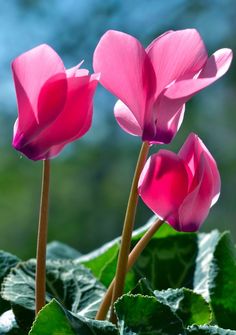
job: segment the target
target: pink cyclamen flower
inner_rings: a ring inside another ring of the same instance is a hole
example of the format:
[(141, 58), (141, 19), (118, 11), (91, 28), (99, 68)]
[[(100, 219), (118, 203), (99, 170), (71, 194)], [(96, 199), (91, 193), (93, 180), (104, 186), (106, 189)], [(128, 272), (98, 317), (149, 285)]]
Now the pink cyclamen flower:
[(79, 68), (81, 63), (77, 66), (66, 70), (61, 59), (55, 51), (49, 45), (40, 45), (19, 56), (13, 61), (12, 66), (18, 104), (18, 118), (15, 123), (14, 127), (13, 142), (13, 147), (28, 157), (33, 160), (38, 160), (51, 158), (59, 154), (65, 145), (83, 136), (89, 129), (91, 125), (93, 108), (93, 97), (98, 81), (98, 75), (94, 74), (90, 75), (87, 70)]
[(120, 126), (128, 133), (142, 137), (142, 140), (152, 143), (169, 143), (175, 135), (181, 124), (184, 116), (185, 104), (192, 96), (221, 77), (229, 68), (232, 58), (232, 51), (228, 49), (220, 49), (209, 58), (206, 48), (199, 33), (194, 29), (169, 31), (157, 38), (145, 49), (136, 38), (122, 32), (110, 30), (103, 35), (95, 50), (93, 63), (95, 71), (101, 73), (100, 81), (102, 85), (119, 98), (114, 108), (115, 116)]
[(148, 159), (140, 177), (138, 189), (141, 197), (147, 206), (155, 213), (170, 224), (174, 228), (179, 231), (189, 232), (198, 230), (208, 215), (210, 208), (218, 199), (220, 192), (221, 181), (216, 162), (208, 150), (198, 136), (192, 133), (187, 139), (178, 154), (165, 150), (161, 150), (156, 154), (153, 155)]

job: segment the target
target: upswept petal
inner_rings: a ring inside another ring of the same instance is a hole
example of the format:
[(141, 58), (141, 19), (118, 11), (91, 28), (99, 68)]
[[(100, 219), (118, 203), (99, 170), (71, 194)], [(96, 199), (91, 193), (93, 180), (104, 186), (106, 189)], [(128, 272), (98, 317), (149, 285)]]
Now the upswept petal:
[(173, 101), (167, 98), (162, 94), (156, 102), (153, 107), (153, 112), (155, 128), (155, 134), (150, 136), (148, 119), (145, 120), (145, 124), (144, 126), (142, 140), (144, 141), (148, 141), (151, 143), (162, 143), (169, 144), (174, 137), (179, 129), (182, 123), (184, 117), (185, 107), (183, 99), (177, 99)]
[(206, 49), (201, 37), (195, 29), (184, 29), (186, 30), (172, 31), (168, 32), (162, 35), (151, 43), (147, 50), (148, 55), (151, 60), (156, 76), (157, 82), (156, 97), (161, 93), (164, 88), (183, 76), (193, 77), (203, 66), (206, 62), (208, 57)]
[(207, 217), (209, 213), (211, 203), (213, 194), (213, 187), (214, 183), (213, 176), (210, 165), (207, 158), (204, 152), (201, 155), (199, 165), (195, 172), (193, 184), (195, 185), (195, 188), (187, 195), (179, 209), (179, 225), (178, 230), (186, 232), (190, 232), (197, 231)]
[(175, 220), (178, 209), (186, 195), (188, 190), (188, 175), (185, 168), (185, 165), (181, 159), (175, 154), (166, 150), (161, 150), (156, 154), (152, 155), (148, 160), (141, 174), (138, 187), (139, 194), (144, 202), (158, 215), (164, 219), (170, 216)]
[[(191, 133), (180, 150), (178, 156), (185, 161), (191, 171), (193, 176), (200, 163), (202, 153), (204, 153), (205, 160), (206, 160), (210, 167), (214, 182), (213, 181), (212, 201), (211, 206), (213, 206), (219, 198), (221, 186), (221, 181), (219, 172), (217, 166), (216, 162), (207, 148), (199, 137), (195, 133)], [(192, 184), (191, 188), (193, 188), (193, 182), (191, 176), (188, 184)]]
[(97, 46), (94, 53), (93, 65), (95, 72), (100, 72), (101, 76), (100, 81), (103, 86), (115, 95), (130, 109), (138, 123), (142, 126), (145, 112), (148, 106), (153, 98), (156, 86), (155, 74), (151, 63), (144, 49), (138, 40), (127, 34), (120, 32), (110, 30), (104, 34)]
[(142, 136), (143, 131), (139, 124), (134, 115), (126, 105), (120, 100), (118, 100), (115, 105), (114, 107), (114, 111), (115, 117), (118, 123), (122, 129), (131, 134), (137, 136)]
[[(39, 124), (49, 123), (57, 116), (60, 109), (65, 100), (66, 80), (65, 68), (61, 59), (55, 51), (49, 46), (44, 44), (32, 49), (16, 58), (12, 64), (12, 68), (14, 77), (19, 109), (19, 128), (24, 132), (27, 127), (27, 120), (30, 120), (30, 124), (35, 122)], [(45, 113), (41, 110), (40, 106), (45, 106), (48, 102), (52, 108)], [(52, 93), (56, 91), (58, 97), (52, 97)], [(46, 94), (47, 90), (45, 86), (49, 87), (50, 95)], [(26, 103), (26, 99), (30, 105), (31, 109)], [(39, 96), (41, 93), (40, 102), (39, 101)], [(21, 94), (26, 97), (21, 98)], [(20, 102), (24, 99), (24, 103)]]
[(217, 51), (209, 58), (207, 62), (203, 68), (195, 78), (191, 79), (181, 80), (176, 82), (167, 89), (165, 95), (171, 99), (183, 98), (187, 99), (184, 101), (186, 101), (199, 91), (213, 83), (225, 74), (228, 70), (232, 61), (233, 55), (232, 50), (225, 48)]
[(91, 126), (93, 106), (93, 96), (98, 82), (97, 78), (93, 76), (77, 77), (71, 76), (73, 77), (68, 78), (68, 91), (66, 104), (63, 110), (55, 121), (38, 135), (33, 142), (28, 145), (22, 152), (28, 157), (34, 160), (38, 160), (44, 157), (51, 158), (56, 156), (63, 148), (66, 144), (79, 138), (85, 134)]
[[(68, 69), (66, 69), (66, 74), (67, 78), (72, 77), (74, 77), (80, 68), (80, 67), (84, 62), (84, 61), (83, 59), (80, 63), (75, 66)], [(86, 75), (90, 74), (89, 73), (89, 71), (88, 70), (84, 70), (86, 71)]]

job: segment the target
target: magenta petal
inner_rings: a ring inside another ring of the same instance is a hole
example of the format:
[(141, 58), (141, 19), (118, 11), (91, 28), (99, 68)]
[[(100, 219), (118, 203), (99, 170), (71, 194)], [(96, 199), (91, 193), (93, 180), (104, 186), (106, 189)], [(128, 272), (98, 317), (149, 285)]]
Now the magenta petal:
[(66, 101), (67, 95), (67, 82), (66, 77), (64, 73), (53, 76), (49, 79), (42, 87), (38, 97), (38, 104), (37, 108), (38, 120), (39, 128), (42, 130), (52, 122), (57, 117), (61, 110), (63, 110)]
[[(24, 91), (32, 108), (32, 119), (35, 118), (36, 122), (40, 123), (41, 113), (38, 109), (38, 101), (39, 93), (47, 81), (51, 90), (53, 81), (55, 83), (55, 77), (59, 76), (60, 79), (64, 78), (63, 88), (65, 88), (66, 77), (65, 73), (65, 69), (62, 61), (56, 52), (52, 48), (47, 45), (41, 45), (21, 55), (14, 60), (12, 64), (12, 68), (14, 76), (17, 95), (18, 99), (23, 90)], [(24, 105), (19, 105), (19, 128), (25, 128), (25, 114), (29, 114), (25, 112)], [(55, 118), (58, 112), (57, 108), (50, 110), (50, 115), (46, 118)], [(56, 88), (60, 88), (58, 84)], [(45, 96), (45, 91), (42, 95)], [(59, 94), (62, 93), (60, 89)], [(56, 106), (59, 108), (62, 106)]]
[(65, 147), (66, 143), (61, 144), (52, 146), (47, 148), (42, 146), (40, 147), (37, 142), (35, 142), (33, 143), (28, 145), (22, 148), (21, 152), (27, 157), (32, 160), (36, 161), (40, 160), (49, 159), (56, 157), (63, 149)]
[(213, 188), (214, 182), (213, 177), (209, 163), (207, 158), (203, 152), (201, 156), (198, 168), (195, 172), (195, 176), (193, 182), (195, 186), (187, 196), (184, 200), (182, 204), (179, 209), (179, 230), (187, 232), (196, 231), (198, 230), (208, 215), (212, 200), (213, 194)]
[[(184, 160), (188, 166), (193, 176), (200, 163), (202, 153), (204, 153), (205, 159), (209, 165), (213, 176), (213, 184), (212, 199), (211, 206), (213, 206), (219, 198), (221, 186), (221, 181), (219, 172), (215, 161), (211, 154), (202, 141), (195, 133), (191, 133), (180, 150), (178, 156)], [(192, 183), (192, 180), (189, 181)]]
[(184, 162), (175, 154), (166, 150), (160, 150), (158, 154), (152, 155), (148, 160), (142, 172), (139, 182), (138, 190), (142, 199), (152, 211), (162, 218), (167, 219), (170, 215), (172, 219), (170, 224), (174, 224), (178, 219), (178, 209), (186, 195), (188, 190), (188, 175), (186, 171)]
[(118, 123), (126, 132), (136, 136), (142, 136), (142, 130), (139, 124), (134, 115), (126, 105), (120, 100), (118, 100), (115, 105), (114, 108), (114, 112), (116, 119)]
[(183, 76), (193, 77), (203, 66), (207, 60), (207, 51), (199, 33), (194, 29), (184, 29), (186, 30), (172, 31), (164, 34), (158, 38), (147, 48), (147, 52), (152, 62), (157, 80), (157, 86), (156, 97), (160, 94), (165, 87)]
[(144, 49), (138, 40), (127, 34), (120, 32), (110, 30), (103, 35), (95, 50), (93, 64), (95, 71), (101, 73), (100, 81), (103, 86), (115, 95), (131, 110), (140, 126), (142, 126), (145, 112), (148, 105), (150, 105), (155, 91), (155, 86), (156, 84), (154, 71), (151, 63)]
[(98, 82), (95, 76), (79, 77), (73, 77), (68, 78), (68, 91), (66, 104), (63, 110), (55, 121), (37, 136), (33, 142), (22, 151), (26, 156), (34, 160), (37, 160), (45, 158), (51, 158), (57, 155), (67, 143), (71, 142), (83, 136), (87, 132), (91, 125), (92, 120), (93, 102), (93, 96)]
[(66, 104), (62, 112), (48, 130), (46, 137), (50, 142), (50, 138), (54, 144), (58, 144), (66, 141), (70, 142), (72, 138), (78, 138), (84, 135), (85, 132), (90, 128), (92, 119), (92, 115), (93, 97), (98, 81), (89, 75), (84, 77), (78, 77), (68, 78), (68, 91)]
[(47, 151), (39, 153), (38, 154), (34, 156), (33, 160), (38, 161), (36, 160), (49, 159), (54, 158), (60, 154), (60, 153), (63, 149), (67, 143), (62, 143), (64, 144), (55, 145), (51, 146)]
[(166, 96), (172, 99), (182, 98), (185, 97), (187, 102), (190, 97), (209, 85), (213, 83), (222, 76), (226, 73), (230, 66), (233, 57), (232, 50), (228, 49), (221, 49), (217, 51), (210, 57), (205, 65), (196, 78), (192, 79), (182, 80), (178, 81), (171, 86), (167, 89)]
[(64, 144), (55, 145), (51, 147), (47, 154), (47, 158), (46, 156), (47, 159), (54, 158), (61, 152), (67, 143), (62, 143)]
[(19, 115), (15, 123), (14, 128), (13, 140), (12, 145), (18, 150), (20, 150), (21, 146), (28, 142), (33, 135), (39, 131), (37, 122), (32, 109), (30, 102), (26, 93), (24, 89), (19, 81), (17, 77), (15, 77), (15, 82), (17, 98)]

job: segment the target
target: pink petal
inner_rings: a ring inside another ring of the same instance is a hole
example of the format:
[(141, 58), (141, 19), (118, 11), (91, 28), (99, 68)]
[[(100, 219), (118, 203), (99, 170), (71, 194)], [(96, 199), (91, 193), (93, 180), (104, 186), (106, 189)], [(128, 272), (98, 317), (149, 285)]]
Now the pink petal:
[(38, 124), (34, 116), (34, 114), (29, 100), (27, 95), (24, 90), (17, 77), (15, 77), (15, 82), (17, 98), (18, 106), (18, 111), (19, 115), (15, 123), (14, 128), (12, 146), (19, 150), (20, 150), (20, 147), (29, 141), (29, 139), (35, 136), (35, 132), (39, 131), (38, 128)]
[(120, 100), (118, 100), (115, 105), (114, 108), (114, 112), (116, 119), (118, 123), (126, 132), (136, 136), (142, 136), (142, 130), (137, 120), (134, 115), (126, 105)]
[(63, 111), (52, 125), (48, 128), (48, 132), (46, 137), (50, 142), (50, 138), (54, 144), (61, 143), (65, 141), (69, 141), (73, 138), (78, 138), (84, 135), (85, 132), (90, 128), (92, 119), (93, 96), (98, 82), (97, 80), (90, 77), (89, 75), (85, 77), (80, 77), (68, 78), (68, 90), (67, 99), (65, 107)]
[[(83, 59), (80, 63), (73, 67), (68, 69), (66, 69), (66, 74), (67, 78), (72, 77), (74, 77), (79, 69), (81, 68), (79, 67), (83, 64), (84, 60)], [(84, 70), (86, 71), (86, 75), (88, 75), (89, 71), (88, 70)]]
[(203, 66), (207, 60), (207, 51), (200, 35), (195, 29), (184, 29), (186, 30), (172, 31), (164, 34), (158, 38), (147, 48), (147, 52), (152, 62), (157, 80), (157, 84), (156, 97), (160, 94), (165, 87), (183, 76), (193, 77)]
[(175, 154), (166, 150), (160, 150), (158, 154), (152, 155), (148, 160), (141, 174), (138, 187), (139, 194), (147, 206), (160, 217), (168, 220), (170, 216), (172, 220), (169, 223), (174, 225), (175, 221), (178, 220), (178, 209), (187, 193), (188, 187), (188, 176), (186, 171), (184, 162)]
[(127, 34), (120, 32), (110, 30), (103, 35), (95, 50), (93, 63), (95, 72), (101, 72), (101, 84), (119, 98), (130, 110), (141, 127), (143, 124), (145, 111), (152, 105), (156, 82), (155, 79), (155, 75), (150, 61), (144, 49), (138, 40)]
[[(55, 51), (47, 45), (41, 45), (21, 55), (14, 60), (12, 64), (12, 68), (15, 82), (19, 111), (19, 123), (18, 125), (22, 132), (27, 132), (30, 128), (35, 126), (35, 122), (44, 126), (52, 121), (59, 113), (65, 101), (66, 80), (65, 69), (62, 61)], [(45, 112), (48, 105), (49, 107)]]
[(208, 158), (204, 155), (206, 154), (202, 152), (201, 156), (198, 168), (197, 168), (193, 182), (195, 188), (187, 195), (179, 209), (179, 229), (177, 229), (181, 231), (188, 232), (197, 231), (207, 217), (209, 212), (212, 200), (213, 194), (213, 183), (214, 181), (210, 166), (208, 162)]
[(59, 155), (59, 154), (63, 149), (67, 143), (62, 143), (64, 144), (55, 145), (51, 147), (47, 154), (47, 157), (45, 158), (49, 159), (54, 158)]
[(86, 77), (72, 77), (68, 78), (68, 91), (66, 104), (63, 110), (55, 121), (38, 135), (36, 139), (22, 150), (21, 150), (25, 155), (31, 159), (36, 160), (47, 158), (51, 158), (58, 154), (66, 144), (71, 142), (83, 136), (87, 132), (91, 125), (92, 120), (93, 102), (93, 96), (98, 82), (95, 76), (88, 76)]
[(67, 82), (65, 74), (61, 73), (54, 76), (49, 79), (42, 87), (38, 97), (37, 112), (38, 120), (38, 125), (41, 130), (55, 120), (63, 109), (64, 107), (67, 95)]
[(34, 156), (34, 160), (37, 161), (37, 160), (50, 159), (54, 158), (59, 155), (59, 154), (63, 149), (67, 143), (62, 143), (64, 144), (55, 145), (49, 148), (48, 151), (45, 152), (38, 155), (39, 156)]
[[(213, 176), (213, 194), (211, 206), (213, 206), (219, 198), (221, 186), (221, 182), (220, 175), (218, 170), (217, 165), (213, 157), (200, 138), (195, 134), (191, 133), (180, 150), (178, 156), (185, 161), (189, 168), (193, 177), (194, 176), (198, 167), (200, 163), (202, 153), (204, 153), (205, 160), (207, 160)], [(192, 178), (190, 174), (190, 178), (189, 182), (192, 183)]]
[(146, 119), (145, 122), (142, 139), (151, 143), (162, 143), (169, 144), (175, 136), (181, 125), (184, 117), (185, 107), (184, 103), (182, 99), (171, 100), (167, 98), (163, 95), (161, 95), (153, 107), (153, 113), (155, 128), (155, 134), (150, 137), (149, 126), (149, 121), (151, 120)]
[(217, 51), (210, 57), (205, 65), (196, 78), (183, 80), (178, 81), (168, 88), (166, 92), (166, 96), (172, 99), (182, 98), (185, 97), (186, 101), (199, 91), (213, 83), (227, 72), (230, 66), (233, 57), (232, 50), (224, 48), (226, 49), (221, 49)]

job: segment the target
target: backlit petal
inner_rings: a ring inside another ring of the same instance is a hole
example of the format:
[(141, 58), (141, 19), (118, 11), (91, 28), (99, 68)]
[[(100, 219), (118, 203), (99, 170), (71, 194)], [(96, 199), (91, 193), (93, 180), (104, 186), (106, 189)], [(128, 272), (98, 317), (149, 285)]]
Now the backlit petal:
[(212, 200), (213, 192), (213, 188), (214, 182), (213, 177), (210, 166), (206, 157), (202, 152), (199, 165), (195, 173), (193, 183), (195, 186), (187, 196), (180, 207), (179, 212), (179, 229), (177, 230), (188, 232), (197, 231), (207, 217), (209, 212)]
[(221, 49), (217, 51), (210, 57), (205, 65), (196, 78), (183, 80), (178, 81), (168, 88), (166, 92), (166, 96), (172, 99), (182, 98), (185, 97), (186, 101), (199, 91), (213, 83), (227, 72), (230, 66), (233, 57), (232, 50), (228, 49)]
[(178, 219), (178, 209), (187, 194), (188, 186), (188, 176), (186, 171), (184, 162), (175, 154), (166, 150), (161, 150), (156, 154), (151, 156), (148, 160), (142, 172), (139, 182), (138, 191), (142, 199), (152, 211), (162, 218), (167, 219), (170, 215), (172, 219), (169, 223), (175, 225), (175, 223)]
[[(213, 176), (213, 192), (211, 206), (215, 204), (219, 197), (220, 193), (221, 186), (221, 182), (220, 175), (218, 170), (217, 165), (213, 157), (207, 148), (199, 137), (195, 133), (191, 133), (180, 150), (178, 156), (184, 160), (188, 166), (192, 173), (192, 176), (194, 176), (199, 165), (202, 153), (204, 153), (205, 159), (209, 165)], [(189, 183), (192, 183), (191, 179)]]
[(87, 132), (91, 125), (92, 120), (93, 102), (93, 96), (98, 82), (97, 78), (93, 76), (77, 77), (71, 76), (73, 77), (68, 78), (68, 92), (66, 104), (63, 110), (55, 121), (37, 136), (33, 142), (24, 149), (24, 154), (34, 160), (42, 159), (42, 157), (47, 158), (52, 158), (60, 152), (66, 144), (83, 136)]
[(18, 102), (19, 114), (19, 119), (18, 126), (22, 132), (30, 131), (30, 127), (34, 126), (35, 122), (39, 125), (44, 126), (51, 122), (58, 114), (64, 104), (66, 95), (66, 76), (64, 66), (62, 61), (55, 51), (47, 45), (41, 45), (21, 55), (13, 61), (12, 66)]
[(151, 45), (147, 48), (147, 52), (152, 62), (157, 81), (157, 86), (156, 97), (160, 94), (165, 87), (183, 76), (193, 77), (203, 66), (207, 60), (207, 51), (200, 35), (195, 29), (184, 29), (186, 30), (172, 31), (168, 32), (162, 35), (150, 44)]
[(120, 32), (110, 30), (103, 35), (95, 50), (93, 64), (95, 71), (101, 73), (100, 81), (103, 86), (119, 98), (130, 110), (134, 115), (139, 125), (142, 127), (146, 110), (152, 103), (156, 83), (154, 71), (151, 63), (144, 49), (138, 40), (127, 34)]
[(116, 119), (118, 123), (126, 132), (136, 136), (142, 136), (142, 132), (143, 132), (134, 115), (126, 105), (120, 100), (118, 100), (115, 105), (114, 108), (114, 112)]

